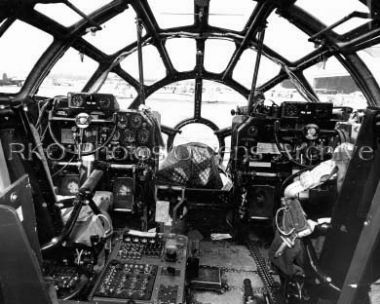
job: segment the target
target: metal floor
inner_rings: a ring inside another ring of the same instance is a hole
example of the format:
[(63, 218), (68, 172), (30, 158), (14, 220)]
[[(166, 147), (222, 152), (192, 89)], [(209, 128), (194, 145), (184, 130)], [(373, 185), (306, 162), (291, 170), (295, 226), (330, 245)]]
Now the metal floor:
[(220, 268), (222, 271), (222, 281), (226, 284), (226, 288), (222, 294), (219, 294), (215, 292), (192, 290), (192, 304), (243, 304), (244, 294), (243, 282), (245, 278), (251, 280), (254, 293), (261, 294), (264, 286), (257, 272), (256, 264), (247, 248), (243, 246), (224, 241), (201, 241), (199, 256), (201, 265)]

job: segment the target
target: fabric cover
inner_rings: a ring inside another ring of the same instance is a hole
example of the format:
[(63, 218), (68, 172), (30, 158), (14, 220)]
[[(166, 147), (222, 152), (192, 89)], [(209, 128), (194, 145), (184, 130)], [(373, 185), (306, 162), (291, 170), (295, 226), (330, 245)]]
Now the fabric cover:
[(191, 188), (198, 188), (221, 189), (223, 184), (219, 174), (218, 161), (212, 148), (204, 144), (194, 142), (176, 146), (172, 150), (161, 164), (157, 175), (159, 183), (166, 183), (184, 186)]

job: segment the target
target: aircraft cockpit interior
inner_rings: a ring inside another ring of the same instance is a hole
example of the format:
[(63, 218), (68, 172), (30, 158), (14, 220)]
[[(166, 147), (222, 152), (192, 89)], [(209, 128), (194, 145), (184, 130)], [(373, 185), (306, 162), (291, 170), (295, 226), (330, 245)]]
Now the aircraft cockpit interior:
[(314, 304), (380, 304), (380, 4), (374, 0), (44, 0), (0, 0), (0, 190), (0, 303), (9, 304)]

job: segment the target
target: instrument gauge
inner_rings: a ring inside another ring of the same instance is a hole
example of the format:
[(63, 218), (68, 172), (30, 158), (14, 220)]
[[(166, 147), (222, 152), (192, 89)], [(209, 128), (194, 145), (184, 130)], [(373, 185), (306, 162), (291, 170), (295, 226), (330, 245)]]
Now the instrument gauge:
[(141, 116), (139, 115), (133, 115), (131, 119), (131, 127), (135, 129), (137, 129), (141, 127), (143, 121)]
[(66, 188), (67, 186), (67, 191), (71, 194), (76, 194), (78, 192), (79, 188), (79, 187), (78, 183), (74, 181), (70, 181), (67, 185)]
[(70, 105), (73, 107), (80, 107), (84, 105), (85, 101), (83, 96), (78, 94), (76, 94), (71, 96), (71, 101)]
[(308, 140), (315, 140), (319, 138), (319, 129), (318, 125), (313, 124), (309, 124), (305, 126), (304, 132), (305, 134), (305, 138)]
[(129, 129), (126, 129), (123, 134), (124, 140), (127, 143), (134, 143), (136, 140), (135, 132)]
[(127, 128), (128, 120), (127, 115), (125, 114), (120, 114), (118, 118), (118, 128), (122, 129), (126, 129)]
[(147, 129), (142, 129), (138, 134), (138, 141), (143, 144), (146, 144), (149, 140), (150, 133), (149, 132)]

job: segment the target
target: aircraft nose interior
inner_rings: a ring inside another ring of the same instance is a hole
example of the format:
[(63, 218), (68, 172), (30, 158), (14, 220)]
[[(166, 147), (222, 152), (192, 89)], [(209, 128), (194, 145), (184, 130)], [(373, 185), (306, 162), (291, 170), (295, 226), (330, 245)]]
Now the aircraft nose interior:
[(380, 70), (379, 65), (380, 7), (377, 1), (357, 0), (234, 0), (2, 0), (0, 6), (0, 243), (0, 303), (11, 304), (91, 303), (166, 304), (331, 304), (378, 303), (380, 268), (378, 236), (380, 231), (379, 182)]

